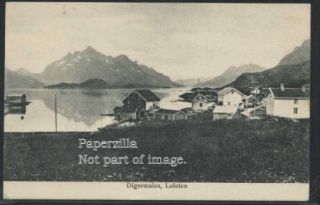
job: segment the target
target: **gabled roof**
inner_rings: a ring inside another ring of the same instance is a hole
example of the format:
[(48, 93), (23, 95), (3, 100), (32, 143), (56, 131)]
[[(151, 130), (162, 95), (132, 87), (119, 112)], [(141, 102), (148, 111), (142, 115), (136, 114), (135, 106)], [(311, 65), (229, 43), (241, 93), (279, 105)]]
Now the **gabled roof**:
[(188, 102), (192, 102), (195, 97), (199, 94), (200, 94), (206, 97), (209, 101), (213, 101), (217, 98), (217, 94), (215, 90), (212, 90), (208, 91), (204, 91), (188, 92), (178, 96), (180, 97), (186, 101)]
[(140, 90), (135, 90), (135, 92), (136, 92), (144, 98), (147, 102), (160, 101), (160, 98), (157, 96), (151, 91), (147, 89), (142, 89)]
[(223, 90), (218, 91), (218, 95), (225, 95), (230, 92), (233, 91), (237, 92), (238, 93), (243, 96), (244, 94), (240, 92), (240, 91), (233, 87), (226, 87), (222, 89)]
[(230, 114), (237, 113), (235, 112), (239, 109), (238, 108), (237, 106), (216, 106), (213, 111), (213, 113), (223, 113)]
[(271, 92), (273, 94), (274, 98), (282, 98), (299, 99), (308, 99), (310, 98), (310, 94), (309, 90), (304, 91), (300, 88), (285, 88), (283, 91), (279, 88), (269, 88), (269, 92)]
[(151, 102), (160, 101), (160, 98), (153, 93), (153, 92), (147, 89), (138, 89), (140, 90), (135, 90), (127, 95), (123, 100), (124, 100), (134, 92), (138, 94), (140, 96), (147, 102)]
[(210, 99), (208, 97), (200, 93), (198, 93), (193, 97), (193, 101), (199, 96), (201, 96), (205, 98), (206, 100)]

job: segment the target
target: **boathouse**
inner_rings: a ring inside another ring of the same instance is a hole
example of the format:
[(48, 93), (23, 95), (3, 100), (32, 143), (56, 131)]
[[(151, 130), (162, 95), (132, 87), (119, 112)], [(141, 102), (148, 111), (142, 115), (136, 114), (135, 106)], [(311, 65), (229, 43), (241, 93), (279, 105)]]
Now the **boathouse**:
[(122, 101), (123, 105), (120, 107), (115, 107), (114, 110), (114, 115), (116, 120), (120, 120), (129, 119), (134, 120), (146, 117), (146, 113), (150, 111), (152, 111), (158, 109), (159, 107), (160, 98), (157, 96), (151, 91), (147, 89), (137, 89), (128, 94)]

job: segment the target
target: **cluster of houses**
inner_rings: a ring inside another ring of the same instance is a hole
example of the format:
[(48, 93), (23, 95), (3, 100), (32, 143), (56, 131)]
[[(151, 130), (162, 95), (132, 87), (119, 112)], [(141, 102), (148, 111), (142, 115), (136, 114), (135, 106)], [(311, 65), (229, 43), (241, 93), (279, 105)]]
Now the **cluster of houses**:
[(116, 120), (132, 120), (145, 119), (168, 120), (188, 120), (205, 113), (208, 116), (213, 120), (238, 118), (242, 117), (251, 118), (260, 118), (266, 116), (274, 116), (287, 118), (300, 119), (310, 118), (310, 97), (309, 88), (305, 86), (301, 88), (285, 88), (282, 83), (279, 88), (268, 88), (261, 98), (261, 88), (253, 88), (248, 96), (233, 87), (226, 87), (218, 91), (214, 90), (204, 90), (198, 89), (191, 95), (188, 93), (192, 106), (181, 110), (176, 110), (164, 109), (160, 107), (160, 98), (151, 91), (147, 89), (141, 89), (135, 90), (128, 94), (122, 101), (123, 105), (114, 108), (114, 115)]

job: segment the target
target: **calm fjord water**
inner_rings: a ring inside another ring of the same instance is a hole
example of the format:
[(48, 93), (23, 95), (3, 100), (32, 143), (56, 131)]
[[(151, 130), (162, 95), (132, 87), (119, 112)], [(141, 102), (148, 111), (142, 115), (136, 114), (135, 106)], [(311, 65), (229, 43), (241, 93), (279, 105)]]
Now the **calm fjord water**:
[[(113, 107), (121, 105), (122, 100), (126, 94), (132, 91), (132, 89), (108, 89), (100, 90), (88, 89), (84, 90), (76, 89), (8, 89), (4, 92), (7, 94), (26, 94), (27, 100), (31, 102), (26, 108), (26, 114), (7, 114), (4, 118), (4, 128), (5, 132), (32, 132), (47, 131), (45, 132), (55, 131), (55, 115), (54, 96), (57, 95), (57, 119), (58, 131), (95, 131), (100, 127), (113, 123), (114, 121), (112, 116), (100, 116), (101, 113), (109, 114), (113, 113)], [(159, 105), (163, 108), (178, 110), (186, 107), (190, 107), (191, 103), (181, 102), (177, 102), (179, 95), (190, 89), (187, 88), (173, 88), (169, 89), (151, 89), (161, 100)]]

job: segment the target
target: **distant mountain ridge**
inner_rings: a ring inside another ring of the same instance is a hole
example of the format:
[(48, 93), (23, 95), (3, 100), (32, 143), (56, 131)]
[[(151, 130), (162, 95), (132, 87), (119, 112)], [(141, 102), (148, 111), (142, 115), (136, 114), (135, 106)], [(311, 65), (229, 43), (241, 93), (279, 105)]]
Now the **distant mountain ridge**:
[(279, 87), (280, 83), (284, 83), (288, 87), (299, 87), (306, 84), (310, 84), (310, 40), (306, 40), (302, 45), (296, 48), (290, 53), (281, 60), (278, 65), (273, 68), (266, 70), (262, 72), (250, 73), (246, 73), (241, 75), (235, 81), (225, 86), (233, 86), (240, 89), (245, 88), (256, 86), (271, 87)]
[(242, 74), (244, 73), (248, 73), (259, 72), (265, 70), (265, 68), (258, 66), (260, 65), (253, 64), (249, 63), (251, 64), (247, 64), (236, 67), (237, 66), (233, 66), (227, 69), (225, 72), (218, 76), (213, 78), (213, 79), (207, 81), (199, 84), (199, 87), (210, 87), (215, 88), (223, 86), (232, 82), (233, 81)]
[(8, 69), (9, 68), (5, 68), (5, 88), (40, 88), (44, 86), (45, 84), (42, 82), (38, 80), (33, 77), (25, 75), (22, 74), (17, 71), (13, 71)]
[(27, 76), (33, 77), (37, 74), (34, 73), (31, 73), (31, 72), (24, 68), (20, 68), (16, 70), (16, 72), (22, 75)]
[(47, 84), (54, 84), (62, 82), (71, 83), (79, 83), (94, 78), (99, 78), (104, 80), (110, 85), (120, 87), (129, 84), (134, 84), (151, 85), (157, 87), (176, 87), (180, 85), (171, 81), (170, 78), (158, 72), (151, 68), (133, 61), (129, 59), (126, 55), (121, 55), (114, 57), (105, 55), (97, 51), (93, 47), (89, 46), (87, 48), (80, 52), (69, 53), (62, 58), (48, 65), (43, 72), (36, 77)]

